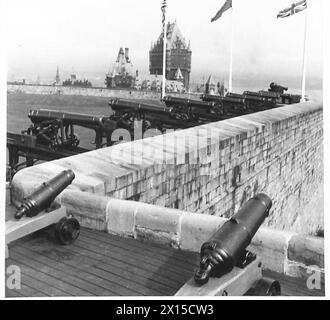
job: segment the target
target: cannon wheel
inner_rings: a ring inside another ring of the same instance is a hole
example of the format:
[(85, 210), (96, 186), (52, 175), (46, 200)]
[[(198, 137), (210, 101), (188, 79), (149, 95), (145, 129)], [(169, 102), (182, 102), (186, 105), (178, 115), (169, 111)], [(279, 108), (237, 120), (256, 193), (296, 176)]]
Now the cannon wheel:
[(279, 282), (275, 280), (265, 277), (264, 277), (258, 281), (253, 291), (254, 291), (255, 295), (260, 296), (280, 296), (281, 294), (281, 287)]
[(78, 146), (80, 142), (79, 136), (75, 134), (70, 134), (69, 139), (71, 141), (71, 145), (74, 147), (78, 147)]
[(63, 217), (63, 218), (59, 220), (55, 227), (55, 237), (58, 242), (63, 245), (67, 245), (73, 243), (78, 237), (80, 233), (80, 225), (77, 219), (73, 218), (74, 217), (69, 218)]

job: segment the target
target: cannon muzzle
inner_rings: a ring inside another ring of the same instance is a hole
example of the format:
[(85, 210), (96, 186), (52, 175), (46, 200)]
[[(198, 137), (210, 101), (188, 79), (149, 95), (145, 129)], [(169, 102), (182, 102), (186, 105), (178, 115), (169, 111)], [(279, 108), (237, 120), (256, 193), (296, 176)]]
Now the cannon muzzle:
[(19, 219), (25, 215), (29, 217), (35, 216), (43, 210), (49, 208), (51, 204), (54, 200), (67, 186), (71, 184), (75, 176), (74, 172), (69, 169), (63, 171), (50, 180), (44, 183), (40, 186), (32, 193), (28, 196), (24, 198), (22, 203), (18, 211), (16, 213), (14, 218)]
[(235, 214), (227, 221), (222, 226), (209, 240), (202, 245), (200, 255), (200, 268), (196, 272), (194, 277), (196, 284), (203, 284), (207, 282), (210, 276), (220, 277), (225, 274), (231, 271), (243, 257), (246, 253), (246, 249), (255, 234), (269, 213), (272, 203), (271, 199), (266, 194), (258, 194), (252, 198)]

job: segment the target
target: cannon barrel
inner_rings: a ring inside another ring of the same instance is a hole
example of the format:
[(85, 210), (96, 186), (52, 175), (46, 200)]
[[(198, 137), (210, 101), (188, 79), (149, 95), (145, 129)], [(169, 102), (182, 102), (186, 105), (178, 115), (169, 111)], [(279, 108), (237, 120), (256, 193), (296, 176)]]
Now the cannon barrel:
[(201, 95), (201, 99), (206, 102), (211, 102), (225, 104), (244, 104), (244, 95), (239, 94), (235, 93), (227, 93), (227, 95), (225, 96), (214, 95), (206, 94)]
[(203, 94), (199, 97), (204, 101), (208, 101), (212, 102), (212, 101), (216, 102), (218, 101), (222, 101), (223, 97), (224, 96), (216, 95), (207, 94)]
[(266, 91), (261, 90), (257, 92), (251, 91), (244, 91), (243, 94), (245, 96), (249, 96), (253, 97), (253, 96), (257, 97), (268, 98), (277, 98), (281, 95), (280, 94), (276, 92)]
[(179, 106), (177, 105), (184, 106), (197, 108), (201, 108), (208, 109), (213, 108), (215, 105), (214, 101), (202, 101), (194, 99), (183, 98), (170, 96), (165, 96), (163, 99), (163, 100), (167, 106)]
[(49, 208), (51, 204), (54, 200), (67, 186), (71, 184), (75, 176), (74, 172), (69, 169), (63, 171), (57, 175), (53, 178), (39, 186), (35, 191), (23, 199), (22, 203), (15, 215), (15, 219), (20, 219), (25, 215), (29, 217), (35, 216), (43, 210)]
[(137, 112), (138, 111), (151, 112), (149, 113), (169, 114), (169, 109), (163, 106), (157, 105), (152, 105), (141, 103), (135, 102), (130, 100), (122, 99), (114, 98), (116, 99), (110, 99), (109, 104), (112, 110), (117, 111), (126, 111), (128, 110)]
[(200, 255), (200, 267), (196, 272), (194, 278), (196, 283), (203, 284), (207, 282), (210, 276), (219, 277), (231, 271), (244, 254), (247, 247), (250, 243), (253, 237), (268, 214), (272, 204), (271, 199), (266, 195), (261, 193), (252, 198), (235, 214), (216, 231), (209, 240), (202, 245)]
[(270, 98), (278, 98), (280, 97), (280, 93), (276, 92), (268, 91), (261, 90), (258, 92), (261, 97)]
[(62, 121), (63, 125), (69, 124), (90, 127), (101, 127), (104, 123), (109, 117), (103, 116), (104, 115), (97, 116), (79, 113), (65, 112), (51, 110), (45, 109), (33, 109), (29, 111), (28, 116), (33, 123), (39, 123), (44, 121), (53, 120), (58, 120)]

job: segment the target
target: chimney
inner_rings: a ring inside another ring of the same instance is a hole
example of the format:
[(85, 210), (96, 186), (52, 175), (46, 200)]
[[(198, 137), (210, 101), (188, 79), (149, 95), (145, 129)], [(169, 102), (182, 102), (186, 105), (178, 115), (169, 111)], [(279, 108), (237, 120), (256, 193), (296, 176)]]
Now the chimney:
[(126, 62), (129, 62), (129, 48), (125, 48), (125, 56)]

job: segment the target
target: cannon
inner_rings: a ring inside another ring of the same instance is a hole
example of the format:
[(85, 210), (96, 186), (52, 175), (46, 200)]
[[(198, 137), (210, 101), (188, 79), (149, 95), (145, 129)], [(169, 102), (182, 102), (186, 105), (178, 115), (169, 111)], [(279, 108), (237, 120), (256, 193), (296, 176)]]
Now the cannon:
[(286, 87), (279, 85), (274, 82), (270, 83), (270, 88), (267, 90), (270, 92), (274, 92), (282, 94), (283, 94), (285, 90), (286, 92), (288, 89), (288, 87)]
[[(62, 244), (69, 244), (78, 238), (80, 231), (80, 224), (76, 218), (64, 216), (61, 213), (61, 208), (59, 209), (53, 206), (53, 202), (58, 195), (69, 185), (70, 185), (75, 177), (74, 172), (69, 169), (63, 171), (48, 181), (39, 186), (36, 190), (26, 197), (23, 200), (21, 205), (13, 217), (17, 220), (19, 220), (24, 216), (32, 218), (38, 215), (43, 211), (50, 211), (45, 215), (54, 215), (54, 219), (60, 214), (61, 218), (55, 226), (55, 230), (54, 235), (58, 242)], [(23, 231), (27, 233), (36, 228), (31, 225), (35, 224), (33, 218), (31, 221), (29, 231)], [(36, 222), (39, 226), (41, 223)], [(50, 221), (53, 218), (49, 218)], [(25, 226), (26, 222), (24, 222)]]
[(75, 176), (74, 172), (71, 170), (64, 170), (49, 181), (45, 182), (40, 186), (31, 194), (23, 199), (23, 201), (18, 211), (16, 212), (15, 217), (17, 219), (21, 219), (24, 215), (28, 217), (34, 217), (43, 210), (49, 208), (51, 204), (54, 200), (67, 186), (71, 184)]
[(187, 120), (194, 121), (198, 123), (204, 123), (223, 119), (224, 111), (223, 107), (216, 101), (209, 100), (207, 101), (203, 101), (184, 98), (170, 96), (166, 96), (162, 99), (165, 102), (166, 106), (172, 108), (172, 112), (177, 115), (181, 119), (187, 121)]
[[(176, 112), (175, 108), (158, 105), (152, 105), (143, 103), (139, 103), (129, 100), (115, 98), (109, 100), (109, 105), (114, 112), (110, 119), (117, 123), (117, 127), (127, 129), (133, 134), (134, 126), (134, 121), (142, 121), (143, 128), (143, 132), (148, 129), (154, 128), (163, 132), (167, 129), (189, 128), (197, 124), (183, 117), (181, 113)], [(182, 120), (188, 120), (183, 122)]]
[(249, 112), (246, 106), (245, 99), (243, 95), (235, 93), (227, 93), (227, 95), (225, 96), (213, 95), (205, 94), (200, 97), (204, 101), (215, 102), (218, 110), (221, 110), (221, 114), (223, 119), (229, 118), (234, 116), (241, 115), (245, 114)]
[(112, 132), (116, 129), (116, 123), (110, 120), (110, 118), (106, 116), (98, 116), (76, 113), (56, 111), (45, 109), (33, 109), (29, 111), (28, 116), (33, 124), (26, 130), (21, 133), (26, 133), (37, 137), (37, 143), (45, 144), (48, 145), (51, 150), (57, 150), (61, 147), (77, 147), (81, 141), (74, 131), (74, 126), (81, 126), (95, 131), (95, 144), (97, 149), (103, 146), (103, 138), (106, 137), (108, 142)]
[[(193, 277), (185, 286), (180, 289), (177, 295), (199, 295), (203, 293), (207, 294), (216, 288), (217, 292), (223, 295), (252, 292), (259, 295), (280, 295), (280, 284), (276, 281), (267, 278), (263, 278), (261, 272), (261, 262), (259, 258), (247, 249), (253, 237), (267, 216), (272, 205), (272, 201), (267, 195), (260, 193), (255, 196), (248, 201), (208, 239), (209, 240), (202, 244), (200, 252), (200, 264)], [(212, 277), (212, 284), (208, 283)], [(205, 289), (197, 289), (200, 287), (205, 287)]]
[[(8, 256), (8, 244), (16, 240), (41, 229), (54, 225), (54, 229), (53, 235), (58, 242), (63, 245), (68, 245), (77, 239), (80, 233), (80, 224), (72, 215), (68, 215), (65, 207), (54, 202), (55, 198), (69, 185), (70, 185), (75, 177), (73, 170), (64, 170), (51, 179), (43, 183), (34, 191), (23, 199), (20, 206), (16, 212), (14, 207), (10, 207), (6, 215), (6, 259)], [(10, 183), (7, 187), (10, 191)]]

